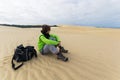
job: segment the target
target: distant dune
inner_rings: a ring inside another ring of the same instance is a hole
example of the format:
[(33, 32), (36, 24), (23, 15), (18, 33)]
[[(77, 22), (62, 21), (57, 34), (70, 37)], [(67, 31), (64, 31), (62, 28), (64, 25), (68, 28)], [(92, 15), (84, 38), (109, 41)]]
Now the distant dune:
[[(40, 28), (44, 25), (48, 25), (47, 24), (39, 25), (23, 25), (11, 24), (0, 24), (0, 26), (4, 26), (13, 27), (26, 28)], [(56, 25), (50, 25), (48, 26), (55, 27), (59, 27)]]
[(16, 71), (14, 71), (11, 67), (11, 60), (13, 53), (14, 55), (14, 50), (19, 44), (23, 44), (24, 46), (29, 45), (33, 45), (35, 48), (37, 50), (37, 43), (41, 28), (26, 28), (6, 27), (0, 26), (0, 80), (120, 80), (120, 29), (110, 29), (104, 28), (86, 27), (82, 26), (78, 27), (72, 26), (62, 25), (59, 27), (52, 27), (52, 29), (51, 33), (53, 33), (57, 34), (60, 38), (64, 47), (69, 50), (69, 53), (64, 55), (69, 57), (70, 60), (68, 62), (64, 62), (59, 60), (57, 60), (55, 55), (50, 55), (42, 56), (38, 51), (37, 52), (38, 54), (38, 59), (34, 58), (30, 61), (26, 62), (25, 65)]

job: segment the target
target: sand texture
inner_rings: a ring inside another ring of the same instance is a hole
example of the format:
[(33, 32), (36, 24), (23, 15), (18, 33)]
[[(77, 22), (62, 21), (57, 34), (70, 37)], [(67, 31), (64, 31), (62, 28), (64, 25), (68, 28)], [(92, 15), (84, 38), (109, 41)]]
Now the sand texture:
[(25, 46), (30, 45), (34, 46), (36, 50), (37, 50), (37, 44), (38, 38), (40, 34), (40, 28), (18, 28), (1, 26), (0, 29), (0, 80), (120, 80), (120, 29), (109, 29), (90, 27), (92, 28), (80, 26), (82, 27), (67, 26), (61, 25), (61, 27), (56, 28), (52, 28), (51, 34), (52, 33), (57, 34), (60, 38), (64, 47), (69, 50), (69, 54), (63, 54), (68, 57), (69, 57), (69, 61), (68, 62), (64, 62), (56, 59), (56, 56), (51, 54), (49, 55), (43, 56), (37, 51), (38, 55), (38, 59), (34, 58), (30, 61), (26, 62), (21, 68), (15, 71), (12, 69), (11, 64), (11, 60), (13, 53), (14, 55), (14, 50), (19, 44), (23, 44)]

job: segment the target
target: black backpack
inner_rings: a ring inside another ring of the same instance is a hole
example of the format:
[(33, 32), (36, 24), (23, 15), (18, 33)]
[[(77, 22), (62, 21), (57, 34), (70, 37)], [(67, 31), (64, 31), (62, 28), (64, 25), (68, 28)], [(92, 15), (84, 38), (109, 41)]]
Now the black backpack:
[[(23, 66), (23, 61), (24, 62), (32, 59), (34, 56), (37, 57), (37, 53), (35, 49), (34, 50), (34, 46), (28, 46), (24, 47), (21, 43), (21, 45), (17, 46), (17, 48), (16, 48), (11, 62), (12, 63), (12, 67), (15, 71), (16, 70), (22, 66)], [(22, 62), (22, 64), (18, 65), (20, 66), (15, 67), (15, 65), (13, 61), (14, 60), (18, 62)]]

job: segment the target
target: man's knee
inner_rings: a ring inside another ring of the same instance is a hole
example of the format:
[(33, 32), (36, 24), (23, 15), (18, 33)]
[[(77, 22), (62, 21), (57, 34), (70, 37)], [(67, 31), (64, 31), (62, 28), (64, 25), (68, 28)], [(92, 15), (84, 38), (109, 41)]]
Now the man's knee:
[(49, 49), (53, 54), (57, 54), (59, 52), (57, 48), (53, 45), (52, 44), (49, 48)]

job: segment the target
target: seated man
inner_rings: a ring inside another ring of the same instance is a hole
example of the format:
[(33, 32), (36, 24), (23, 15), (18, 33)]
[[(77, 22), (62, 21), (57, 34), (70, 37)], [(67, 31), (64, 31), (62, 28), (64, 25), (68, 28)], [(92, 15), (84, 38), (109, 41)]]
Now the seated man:
[[(67, 61), (69, 59), (67, 57), (63, 56), (62, 52), (66, 53), (69, 51), (67, 50), (66, 50), (61, 46), (60, 39), (58, 38), (59, 37), (53, 34), (49, 34), (51, 29), (50, 26), (46, 25), (43, 25), (41, 32), (42, 33), (39, 37), (38, 46), (38, 48), (42, 55), (44, 55), (48, 53), (52, 53), (57, 55), (57, 58), (63, 60), (63, 61)], [(56, 48), (59, 47), (59, 50)]]

